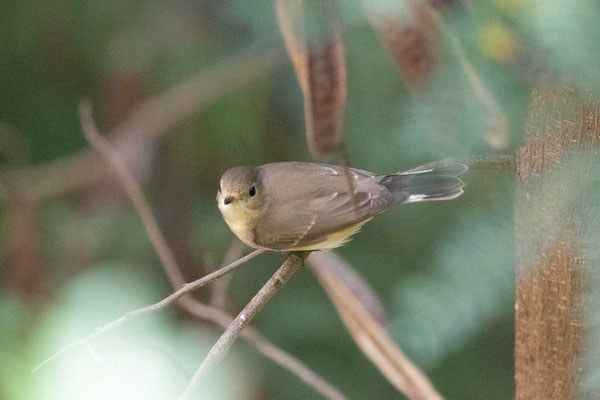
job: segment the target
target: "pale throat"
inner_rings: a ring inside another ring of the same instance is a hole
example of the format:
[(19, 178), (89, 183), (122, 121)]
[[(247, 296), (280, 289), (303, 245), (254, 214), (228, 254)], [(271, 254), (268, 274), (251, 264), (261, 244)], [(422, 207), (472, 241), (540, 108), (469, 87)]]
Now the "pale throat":
[(219, 198), (218, 206), (227, 224), (237, 237), (246, 244), (251, 246), (255, 246), (254, 240), (252, 232), (255, 226), (255, 221), (260, 211), (254, 209), (250, 209), (241, 201), (235, 201), (229, 204), (224, 204), (223, 200)]

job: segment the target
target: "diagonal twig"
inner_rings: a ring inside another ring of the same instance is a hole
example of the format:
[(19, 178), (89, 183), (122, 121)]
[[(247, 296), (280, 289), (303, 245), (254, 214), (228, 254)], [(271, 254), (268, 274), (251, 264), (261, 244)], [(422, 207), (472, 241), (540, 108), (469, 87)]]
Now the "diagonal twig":
[(474, 96), (484, 108), (487, 114), (487, 126), (486, 139), (489, 145), (494, 148), (505, 148), (508, 143), (510, 133), (508, 120), (502, 109), (493, 95), (469, 59), (463, 46), (458, 38), (446, 25), (440, 12), (433, 7), (429, 2), (422, 2), (429, 14), (441, 28), (450, 42), (451, 47), (454, 53), (458, 58), (460, 64), (470, 86)]
[[(225, 311), (227, 306), (227, 291), (233, 275), (229, 275), (217, 281), (216, 281), (212, 288), (210, 299), (210, 304), (215, 307)], [(223, 258), (222, 264), (227, 264), (241, 257), (246, 246), (239, 239), (235, 238), (230, 245)]]
[[(247, 327), (241, 332), (241, 337), (253, 345), (264, 356), (282, 367), (286, 369), (316, 391), (321, 394), (324, 398), (334, 400), (345, 400), (346, 396), (340, 392), (337, 388), (330, 384), (295, 357), (276, 346), (267, 340), (257, 331), (251, 327)], [(234, 319), (225, 312), (205, 304), (188, 296), (181, 299), (182, 307), (187, 311), (200, 318), (209, 320), (215, 323), (226, 330)]]
[(448, 158), (431, 162), (409, 170), (405, 172), (414, 172), (432, 168), (440, 167), (457, 163), (466, 165), (471, 170), (487, 170), (507, 173), (512, 175), (516, 175), (516, 161), (514, 155), (485, 155), (483, 156), (472, 156), (457, 158)]
[[(125, 157), (132, 159), (143, 149), (155, 142), (160, 135), (180, 123), (218, 99), (251, 82), (284, 64), (285, 54), (281, 47), (267, 43), (260, 43), (249, 47), (203, 70), (199, 73), (146, 100), (108, 134), (114, 147)], [(12, 169), (0, 171), (7, 188), (32, 202), (41, 201), (82, 187), (108, 176), (103, 159), (93, 152), (86, 150), (63, 158), (32, 167)]]
[(232, 271), (258, 255), (262, 254), (265, 250), (256, 250), (241, 259), (199, 279), (185, 284), (178, 290), (162, 300), (152, 305), (130, 312), (98, 329), (93, 333), (64, 347), (53, 355), (45, 360), (33, 369), (34, 373), (49, 362), (73, 348), (86, 343), (127, 322), (136, 317), (146, 314), (150, 312), (157, 311), (167, 306), (189, 293), (211, 282)]
[(187, 399), (198, 393), (201, 387), (202, 381), (223, 359), (228, 353), (231, 347), (244, 328), (248, 325), (253, 318), (271, 298), (304, 263), (304, 258), (306, 254), (301, 254), (289, 253), (282, 265), (244, 308), (233, 321), (212, 348), (186, 388), (180, 399)]
[[(170, 281), (175, 289), (185, 284), (185, 280), (172, 252), (164, 238), (148, 202), (139, 186), (111, 146), (107, 144), (98, 149), (115, 172), (123, 189), (132, 202), (160, 259)], [(327, 382), (299, 360), (271, 343), (258, 332), (251, 328), (246, 328), (240, 336), (255, 346), (257, 350), (267, 358), (289, 371), (327, 399), (336, 400), (342, 400), (347, 399), (338, 389)], [(180, 306), (191, 314), (200, 318), (212, 321), (224, 329), (228, 328), (234, 319), (225, 312), (201, 302), (189, 295), (185, 295), (178, 299)], [(90, 104), (83, 102), (80, 109), (82, 124), (87, 135), (105, 141), (98, 133), (92, 117)], [(238, 252), (234, 244), (230, 249), (232, 254)], [(230, 257), (226, 256), (223, 262), (233, 261)]]

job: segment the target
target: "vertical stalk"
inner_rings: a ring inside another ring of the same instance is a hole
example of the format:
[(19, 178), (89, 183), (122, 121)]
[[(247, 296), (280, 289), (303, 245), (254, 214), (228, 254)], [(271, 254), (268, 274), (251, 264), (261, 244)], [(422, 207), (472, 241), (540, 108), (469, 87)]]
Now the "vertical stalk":
[(515, 212), (517, 256), (516, 287), (515, 365), (516, 399), (579, 399), (579, 385), (583, 370), (582, 351), (585, 347), (583, 309), (586, 258), (585, 249), (588, 232), (585, 215), (592, 199), (585, 182), (591, 179), (591, 162), (598, 162), (597, 145), (600, 135), (597, 99), (589, 95), (566, 89), (533, 92), (525, 142), (517, 153), (516, 162), (517, 175), (516, 208)]

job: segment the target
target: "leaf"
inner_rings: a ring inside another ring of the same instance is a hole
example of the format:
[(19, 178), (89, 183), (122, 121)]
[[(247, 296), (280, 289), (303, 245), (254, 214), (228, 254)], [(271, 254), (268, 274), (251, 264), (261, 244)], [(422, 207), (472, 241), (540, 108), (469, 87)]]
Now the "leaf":
[(438, 29), (437, 24), (429, 10), (430, 6), (426, 2), (408, 0), (405, 5), (394, 4), (372, 7), (370, 3), (365, 3), (371, 24), (375, 27), (387, 47), (404, 78), (408, 86), (415, 91), (421, 90), (429, 80), (434, 67), (439, 61), (440, 53), (438, 47)]
[[(462, 93), (465, 100), (478, 106), (476, 112), (481, 115), (482, 127), (477, 132), (477, 137), (481, 136), (481, 129), (487, 145), (495, 149), (504, 149), (508, 146), (510, 137), (509, 124), (507, 117), (476, 67), (470, 59), (465, 48), (457, 36), (448, 25), (441, 9), (445, 2), (409, 1), (398, 3), (384, 1), (380, 3), (366, 3), (370, 21), (379, 32), (382, 39), (389, 49), (411, 90), (421, 94), (416, 103), (419, 108), (431, 108), (433, 113), (445, 112), (457, 104)], [(483, 47), (485, 52), (493, 52), (497, 61), (508, 62), (514, 58), (518, 52), (519, 45), (514, 33), (501, 25), (486, 27)], [(450, 104), (442, 109), (433, 111), (434, 105), (444, 98), (444, 93), (451, 93)], [(442, 132), (448, 132), (446, 118), (435, 114), (436, 119), (444, 121), (444, 126), (435, 130)], [(460, 22), (466, 24), (475, 20), (467, 13)], [(462, 87), (463, 81), (469, 87), (467, 92)], [(452, 69), (454, 64), (459, 65), (459, 70)], [(444, 88), (437, 87), (440, 83), (448, 87)], [(442, 66), (442, 55), (445, 59)]]
[(335, 271), (340, 271), (340, 265), (345, 265), (344, 270), (349, 270), (349, 266), (333, 253), (317, 252), (311, 254), (307, 260), (336, 308), (343, 322), (357, 344), (365, 354), (390, 382), (400, 391), (411, 400), (422, 399), (433, 400), (442, 398), (425, 375), (417, 368), (393, 342), (384, 328), (368, 310), (364, 303)]
[(387, 322), (387, 311), (376, 293), (358, 272), (347, 263), (334, 253), (328, 252), (314, 252), (310, 257), (309, 261), (318, 260), (310, 265), (314, 270), (324, 268), (343, 283), (361, 303), (368, 313), (379, 323), (383, 325)]
[(304, 105), (307, 141), (313, 159), (320, 160), (325, 156), (338, 150), (341, 144), (341, 133), (346, 101), (347, 91), (345, 53), (342, 37), (341, 15), (336, 0), (311, 1), (295, 0), (276, 0), (276, 8), (280, 29), (282, 33), (304, 97)]

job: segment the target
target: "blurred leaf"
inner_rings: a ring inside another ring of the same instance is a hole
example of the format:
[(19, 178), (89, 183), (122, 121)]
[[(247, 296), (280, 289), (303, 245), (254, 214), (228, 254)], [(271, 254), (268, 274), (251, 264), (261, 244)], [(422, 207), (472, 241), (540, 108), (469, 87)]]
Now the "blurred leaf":
[(415, 367), (399, 348), (392, 341), (385, 330), (371, 315), (362, 302), (337, 274), (333, 273), (329, 265), (332, 261), (339, 263), (338, 257), (330, 253), (321, 252), (312, 255), (311, 263), (316, 274), (336, 308), (347, 329), (361, 349), (395, 387), (409, 398), (414, 400), (437, 399), (442, 399), (425, 375)]
[(316, 1), (312, 0), (276, 0), (276, 8), (281, 30), (304, 97), (304, 108), (307, 139), (312, 158), (320, 161), (324, 156), (337, 150), (341, 143), (341, 133), (347, 96), (346, 67), (342, 37), (341, 16), (337, 0)]
[[(36, 395), (28, 398), (60, 399), (74, 398), (97, 399), (177, 399), (204, 355), (213, 339), (192, 328), (177, 328), (171, 316), (162, 311), (132, 322), (90, 342), (88, 346), (76, 347), (54, 360), (35, 374), (30, 376)], [(151, 303), (161, 297), (157, 279), (141, 269), (122, 264), (98, 265), (71, 282), (47, 316), (46, 320), (36, 331), (36, 339), (30, 349), (35, 363), (67, 343), (87, 335), (96, 328), (132, 310)], [(246, 379), (238, 368), (243, 364), (236, 354), (205, 390), (206, 398), (239, 399)]]
[(26, 398), (21, 394), (29, 392), (26, 388), (30, 374), (30, 370), (26, 362), (26, 354), (24, 354), (22, 343), (28, 329), (28, 324), (31, 314), (23, 300), (25, 298), (12, 291), (4, 291), (0, 296), (0, 318), (3, 322), (0, 326), (0, 398), (11, 399), (17, 399)]
[(430, 6), (427, 1), (419, 1), (409, 0), (402, 2), (377, 2), (365, 0), (363, 2), (372, 23), (376, 28), (391, 54), (406, 82), (411, 89), (418, 91), (428, 83), (433, 69), (439, 61), (440, 54), (438, 47), (438, 32), (437, 23), (429, 11)]
[(366, 281), (347, 263), (339, 256), (331, 252), (312, 252), (307, 261), (310, 266), (315, 269), (326, 268), (328, 272), (332, 274), (342, 283), (348, 288), (367, 311), (379, 324), (384, 325), (387, 321), (387, 314), (384, 306), (379, 299), (377, 295)]

